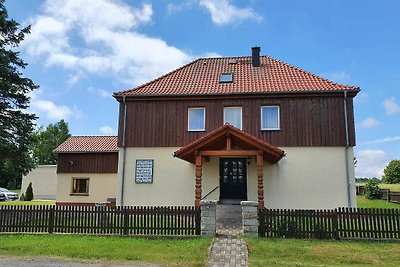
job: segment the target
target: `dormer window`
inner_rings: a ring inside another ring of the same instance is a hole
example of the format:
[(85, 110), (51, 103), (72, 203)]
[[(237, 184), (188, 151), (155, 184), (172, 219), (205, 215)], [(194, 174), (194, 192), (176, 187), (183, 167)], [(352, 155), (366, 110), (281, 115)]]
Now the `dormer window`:
[(219, 81), (221, 83), (232, 83), (233, 81), (233, 73), (221, 73)]

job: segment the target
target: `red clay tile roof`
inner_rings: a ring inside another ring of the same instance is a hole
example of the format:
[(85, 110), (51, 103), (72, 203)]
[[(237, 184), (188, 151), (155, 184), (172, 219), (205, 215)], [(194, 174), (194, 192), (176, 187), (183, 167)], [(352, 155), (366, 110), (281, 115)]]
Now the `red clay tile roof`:
[(75, 153), (92, 152), (96, 153), (101, 152), (118, 152), (117, 136), (71, 136), (55, 149), (52, 151), (55, 153)]
[[(350, 91), (359, 92), (359, 87), (338, 84), (283, 62), (268, 56), (260, 56), (261, 67), (252, 67), (251, 57), (236, 57), (206, 58), (198, 59), (150, 82), (133, 89), (114, 93), (116, 97), (124, 95), (133, 96), (154, 96), (215, 95), (238, 94), (281, 93), (304, 92), (321, 92)], [(221, 73), (233, 73), (233, 83), (219, 83), (219, 78)]]

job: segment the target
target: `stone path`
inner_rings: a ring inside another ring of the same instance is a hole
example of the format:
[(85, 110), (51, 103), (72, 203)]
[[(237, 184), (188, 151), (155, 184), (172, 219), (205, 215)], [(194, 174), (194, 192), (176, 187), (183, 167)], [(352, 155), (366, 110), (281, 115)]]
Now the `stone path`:
[(242, 228), (241, 209), (241, 205), (217, 205), (216, 236), (214, 239), (209, 256), (208, 266), (213, 267), (244, 267), (248, 266), (248, 252), (246, 242), (240, 237), (243, 233)]

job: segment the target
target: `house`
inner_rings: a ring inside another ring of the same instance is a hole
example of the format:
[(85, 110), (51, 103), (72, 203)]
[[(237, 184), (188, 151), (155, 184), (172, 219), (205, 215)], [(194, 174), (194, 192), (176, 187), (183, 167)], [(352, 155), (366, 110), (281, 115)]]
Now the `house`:
[(57, 182), (56, 205), (93, 205), (97, 203), (115, 202), (117, 191), (118, 150), (117, 141), (117, 136), (71, 136), (53, 151), (57, 156)]
[[(251, 56), (211, 58), (200, 58), (150, 82), (129, 90), (117, 92), (113, 95), (119, 103), (119, 128), (118, 141), (119, 153), (116, 195), (118, 205), (194, 205), (199, 208), (201, 198), (236, 202), (242, 200), (258, 201), (259, 207), (280, 208), (317, 208), (356, 207), (353, 156), (355, 133), (353, 109), (353, 99), (361, 89), (333, 82), (268, 56), (260, 56), (260, 47), (253, 47)], [(70, 190), (73, 177), (90, 177), (81, 170), (72, 172), (66, 169), (73, 167), (66, 164), (61, 172), (68, 182), (63, 184), (59, 181), (58, 192)], [(68, 196), (61, 201), (72, 201), (75, 196)], [(69, 151), (61, 157), (74, 156)], [(106, 183), (103, 188), (111, 187), (111, 183)]]
[(57, 182), (56, 165), (38, 165), (38, 166), (27, 174), (28, 175), (23, 176), (22, 180), (21, 193), (25, 193), (29, 183), (32, 183), (32, 186), (35, 200), (55, 200), (56, 198)]

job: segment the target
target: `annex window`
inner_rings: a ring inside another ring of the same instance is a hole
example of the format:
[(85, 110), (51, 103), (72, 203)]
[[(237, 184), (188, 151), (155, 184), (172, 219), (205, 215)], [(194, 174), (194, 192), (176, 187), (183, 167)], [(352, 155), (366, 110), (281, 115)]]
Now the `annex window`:
[(242, 129), (242, 107), (225, 107), (224, 110), (224, 124), (228, 123), (235, 127)]
[(87, 195), (89, 195), (89, 178), (73, 178), (72, 181), (72, 194)]
[(221, 73), (219, 81), (221, 83), (232, 83), (233, 81), (233, 73)]
[(205, 131), (205, 108), (189, 108), (188, 111), (188, 131)]
[(279, 106), (262, 106), (261, 109), (261, 130), (278, 130), (280, 129), (280, 125), (279, 112), (280, 114)]

